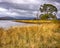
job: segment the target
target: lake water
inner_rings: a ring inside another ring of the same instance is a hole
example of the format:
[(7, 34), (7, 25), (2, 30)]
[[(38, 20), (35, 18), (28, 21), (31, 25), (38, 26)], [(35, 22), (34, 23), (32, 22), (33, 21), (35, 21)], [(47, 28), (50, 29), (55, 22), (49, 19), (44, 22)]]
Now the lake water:
[(5, 20), (0, 20), (0, 27), (5, 28), (13, 26), (19, 26), (17, 25), (21, 26), (20, 25), (22, 26), (26, 24), (27, 23), (22, 23), (10, 21), (11, 20), (7, 20), (3, 21)]

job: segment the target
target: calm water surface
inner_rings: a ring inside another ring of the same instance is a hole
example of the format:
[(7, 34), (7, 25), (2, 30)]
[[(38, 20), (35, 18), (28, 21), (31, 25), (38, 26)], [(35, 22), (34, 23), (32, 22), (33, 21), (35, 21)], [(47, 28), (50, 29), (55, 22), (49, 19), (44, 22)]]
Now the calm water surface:
[(11, 20), (0, 20), (0, 27), (4, 28), (12, 26), (19, 26), (17, 25), (21, 26), (19, 25), (25, 25), (27, 23), (24, 23), (14, 22)]

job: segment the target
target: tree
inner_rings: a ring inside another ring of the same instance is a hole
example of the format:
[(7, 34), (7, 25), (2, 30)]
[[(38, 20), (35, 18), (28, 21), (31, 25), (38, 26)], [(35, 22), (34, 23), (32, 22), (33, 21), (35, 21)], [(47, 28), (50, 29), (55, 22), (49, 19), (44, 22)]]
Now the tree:
[(39, 9), (41, 13), (44, 13), (39, 16), (41, 20), (42, 18), (46, 19), (50, 19), (48, 18), (56, 19), (57, 18), (56, 15), (57, 11), (58, 11), (56, 7), (54, 5), (50, 4), (45, 4), (41, 5), (40, 9)]

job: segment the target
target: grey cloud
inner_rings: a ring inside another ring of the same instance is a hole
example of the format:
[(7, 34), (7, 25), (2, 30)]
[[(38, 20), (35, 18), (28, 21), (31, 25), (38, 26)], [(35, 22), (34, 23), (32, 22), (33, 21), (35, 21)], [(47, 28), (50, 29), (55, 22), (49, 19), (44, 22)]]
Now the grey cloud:
[(33, 12), (34, 12), (36, 11), (32, 11), (24, 10), (15, 9), (11, 11), (14, 12), (15, 12), (21, 15), (22, 17), (22, 15), (27, 16), (28, 15), (29, 16), (33, 16)]
[[(19, 15), (32, 16), (33, 16), (33, 12), (38, 11), (38, 9), (40, 5), (38, 4), (39, 5), (33, 4), (21, 4), (11, 3), (5, 2), (1, 2), (0, 5), (0, 7), (4, 8), (11, 12), (15, 12), (19, 14)], [(21, 12), (24, 10), (26, 12)]]
[[(48, 1), (51, 2), (60, 2), (60, 0), (45, 0), (47, 3)], [(44, 1), (44, 0), (43, 0), (43, 1)]]
[(60, 0), (54, 0), (52, 1), (59, 2), (60, 2)]
[[(5, 9), (12, 11), (10, 12), (15, 12), (19, 14), (19, 15), (23, 15), (27, 16), (30, 15), (28, 16), (33, 16), (33, 12), (38, 11), (38, 10), (40, 6), (42, 1), (44, 2), (42, 4), (46, 3), (50, 3), (54, 5), (58, 8), (58, 11), (60, 11), (60, 6), (59, 8), (60, 4), (60, 2), (59, 4), (60, 0), (36, 0), (40, 2), (39, 4), (23, 4), (13, 3), (12, 0), (0, 0), (3, 2), (0, 2), (0, 7), (7, 8)], [(24, 10), (26, 12), (21, 12)], [(60, 13), (58, 13), (58, 17), (59, 15)], [(25, 1), (26, 3), (26, 0)], [(57, 6), (57, 4), (58, 4), (58, 5)]]
[(13, 3), (1, 2), (0, 5), (0, 7), (3, 7), (8, 9), (11, 8), (23, 10), (35, 11), (36, 11), (39, 6), (40, 5), (28, 4), (19, 4)]

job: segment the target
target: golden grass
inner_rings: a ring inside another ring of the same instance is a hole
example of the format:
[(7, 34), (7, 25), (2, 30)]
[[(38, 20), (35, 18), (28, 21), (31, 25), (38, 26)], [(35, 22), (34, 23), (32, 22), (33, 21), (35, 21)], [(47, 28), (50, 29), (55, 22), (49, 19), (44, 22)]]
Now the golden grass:
[(45, 23), (47, 24), (42, 24), (34, 26), (20, 27), (16, 26), (18, 27), (12, 27), (7, 30), (5, 30), (1, 28), (0, 29), (0, 48), (60, 48), (60, 24), (48, 23), (50, 24)]
[(18, 22), (29, 23), (37, 24), (46, 23), (60, 23), (60, 20), (15, 20), (13, 21)]

